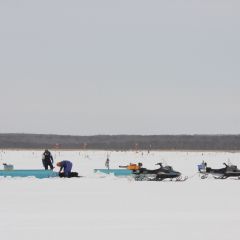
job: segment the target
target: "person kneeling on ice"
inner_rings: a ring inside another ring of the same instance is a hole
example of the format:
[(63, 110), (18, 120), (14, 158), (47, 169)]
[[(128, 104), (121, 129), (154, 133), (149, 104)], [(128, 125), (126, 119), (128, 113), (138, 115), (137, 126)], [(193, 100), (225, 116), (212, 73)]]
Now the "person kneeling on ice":
[[(63, 177), (71, 177), (72, 163), (72, 162), (65, 160), (60, 162), (59, 162), (56, 164), (59, 168), (60, 166), (59, 176), (61, 177), (63, 175)], [(63, 173), (62, 172), (63, 169)]]

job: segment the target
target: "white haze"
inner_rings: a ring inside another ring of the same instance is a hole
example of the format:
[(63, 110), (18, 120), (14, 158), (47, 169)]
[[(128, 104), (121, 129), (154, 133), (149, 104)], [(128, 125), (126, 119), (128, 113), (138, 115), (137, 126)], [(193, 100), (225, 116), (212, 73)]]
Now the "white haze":
[(238, 109), (239, 97), (240, 34), (239, 30), (240, 14), (239, 1), (230, 0), (176, 1), (138, 1), (134, 0), (112, 1), (77, 1), (73, 0), (13, 1), (1, 0), (0, 5), (0, 74), (1, 92), (0, 96), (1, 118), (0, 132), (52, 133), (65, 134), (138, 134), (223, 133), (239, 133), (240, 125), (240, 113)]

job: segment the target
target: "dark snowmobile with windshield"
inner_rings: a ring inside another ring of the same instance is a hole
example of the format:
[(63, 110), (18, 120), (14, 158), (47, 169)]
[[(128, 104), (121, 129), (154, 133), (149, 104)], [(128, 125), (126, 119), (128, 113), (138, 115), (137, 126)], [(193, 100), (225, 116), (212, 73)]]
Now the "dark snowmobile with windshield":
[(236, 165), (229, 164), (223, 163), (226, 166), (223, 168), (218, 169), (214, 169), (206, 166), (208, 165), (205, 163), (204, 167), (200, 167), (203, 165), (199, 165), (198, 167), (200, 175), (201, 173), (201, 178), (204, 179), (208, 177), (208, 175), (212, 175), (215, 179), (226, 179), (230, 177), (238, 177), (236, 178), (240, 179), (240, 169), (238, 169)]
[(135, 180), (140, 181), (146, 180), (147, 181), (161, 181), (167, 179), (178, 181), (183, 181), (187, 180), (187, 177), (182, 178), (180, 172), (176, 171), (170, 166), (163, 166), (162, 163), (158, 163), (155, 165), (159, 165), (159, 168), (152, 170), (144, 168), (141, 167), (139, 170), (133, 171), (133, 173)]

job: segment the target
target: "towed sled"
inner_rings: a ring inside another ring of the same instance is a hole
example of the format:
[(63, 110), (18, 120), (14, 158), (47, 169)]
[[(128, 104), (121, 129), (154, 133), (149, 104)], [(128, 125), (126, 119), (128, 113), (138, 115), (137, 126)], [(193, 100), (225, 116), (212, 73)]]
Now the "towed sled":
[(97, 173), (109, 174), (113, 174), (113, 175), (118, 177), (121, 176), (125, 176), (123, 177), (130, 176), (132, 175), (132, 171), (127, 169), (94, 169), (94, 172)]
[(155, 165), (159, 165), (159, 168), (152, 170), (147, 169), (145, 168), (141, 168), (138, 170), (134, 170), (133, 173), (134, 177), (136, 181), (162, 181), (166, 179), (168, 179), (172, 181), (186, 181), (187, 179), (187, 177), (182, 177), (181, 173), (177, 171), (176, 171), (170, 166), (163, 166), (163, 164), (162, 163), (158, 163)]
[[(54, 178), (58, 177), (63, 178), (64, 176), (65, 178), (64, 173), (59, 173), (52, 170), (31, 169), (21, 169), (19, 170), (0, 170), (0, 177), (35, 177), (39, 179), (50, 178)], [(77, 172), (71, 172), (70, 176), (67, 177), (69, 178), (76, 177), (80, 177)]]
[(214, 168), (207, 167), (207, 164), (203, 162), (202, 165), (199, 165), (198, 168), (201, 178), (204, 179), (211, 175), (216, 179), (226, 179), (230, 177), (238, 177), (236, 178), (240, 179), (240, 169), (238, 169), (236, 165), (232, 165), (232, 164), (229, 165), (225, 163), (222, 163), (226, 166), (224, 168), (216, 169), (212, 169)]
[(170, 179), (172, 181), (183, 181), (187, 180), (187, 177), (182, 177), (180, 172), (175, 171), (171, 166), (163, 166), (161, 162), (155, 165), (159, 165), (159, 168), (153, 170), (147, 169), (142, 167), (142, 163), (137, 163), (139, 164), (132, 164), (125, 166), (119, 166), (119, 169), (94, 169), (94, 172), (98, 172), (106, 174), (112, 174), (116, 176), (125, 176), (123, 177), (129, 176), (133, 177), (135, 181), (162, 181), (166, 179)]
[[(0, 177), (34, 177), (39, 179), (50, 178), (61, 177), (65, 177), (64, 174), (65, 173), (59, 173), (55, 171), (51, 170), (35, 169), (14, 169), (14, 166), (9, 164), (3, 163), (4, 169), (2, 170), (0, 170)], [(69, 178), (74, 177), (80, 177), (77, 172), (71, 172), (69, 176)]]
[[(0, 170), (0, 177), (35, 177), (39, 179), (50, 178), (54, 178), (58, 177), (63, 178), (64, 176), (65, 178), (64, 173), (59, 173), (52, 170), (31, 169), (21, 169), (19, 170)], [(71, 172), (70, 176), (67, 177), (69, 178), (76, 177), (80, 177), (77, 172)]]
[(58, 177), (58, 172), (56, 172), (51, 170), (33, 169), (17, 169), (19, 170), (11, 169), (8, 169), (4, 170), (0, 170), (0, 177), (35, 177), (39, 179), (50, 178)]

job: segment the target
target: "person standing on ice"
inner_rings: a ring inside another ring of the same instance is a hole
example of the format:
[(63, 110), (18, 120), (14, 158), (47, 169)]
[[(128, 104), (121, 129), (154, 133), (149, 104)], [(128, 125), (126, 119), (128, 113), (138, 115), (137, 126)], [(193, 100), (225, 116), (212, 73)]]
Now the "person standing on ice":
[(53, 166), (53, 159), (52, 155), (49, 150), (45, 150), (42, 157), (42, 162), (45, 169), (45, 170), (49, 170), (48, 169), (49, 166), (52, 171), (54, 167)]
[(108, 156), (107, 159), (105, 163), (105, 167), (109, 170), (110, 166), (110, 161)]
[(59, 161), (56, 165), (61, 168), (60, 169), (59, 173), (61, 173), (61, 172), (63, 169), (64, 177), (71, 177), (72, 163), (72, 162), (65, 160), (60, 162)]

